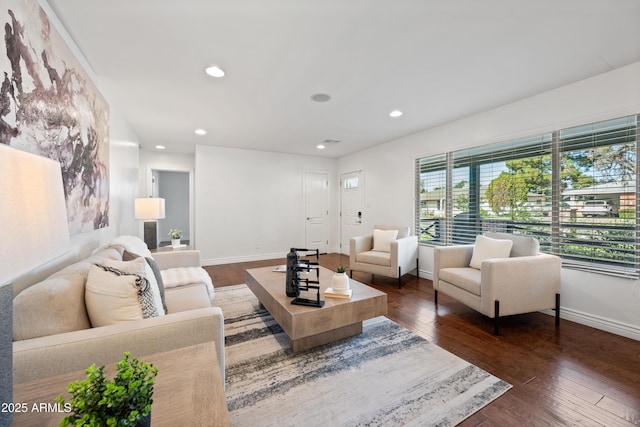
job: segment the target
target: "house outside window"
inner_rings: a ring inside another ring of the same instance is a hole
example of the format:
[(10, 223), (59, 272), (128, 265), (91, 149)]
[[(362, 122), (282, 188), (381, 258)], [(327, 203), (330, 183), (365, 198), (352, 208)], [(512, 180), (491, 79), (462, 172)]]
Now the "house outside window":
[(418, 159), (416, 163), (416, 225), (421, 243), (433, 245), (448, 245), (473, 243), (476, 235), (489, 231), (505, 232), (533, 236), (540, 240), (542, 251), (562, 256), (566, 267), (636, 278), (640, 269), (637, 212), (637, 174), (638, 168), (637, 115), (552, 132), (532, 137)]

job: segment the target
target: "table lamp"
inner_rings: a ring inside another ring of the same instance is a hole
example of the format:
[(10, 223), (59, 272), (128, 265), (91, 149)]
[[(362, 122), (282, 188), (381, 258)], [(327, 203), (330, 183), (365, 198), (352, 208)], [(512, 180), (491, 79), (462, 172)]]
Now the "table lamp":
[[(3, 243), (0, 248), (0, 402), (12, 403), (13, 379), (12, 372), (13, 312), (13, 289), (11, 280), (63, 254), (68, 250), (70, 242), (65, 198), (60, 164), (56, 161), (12, 148), (0, 143), (0, 222), (3, 228)], [(0, 427), (8, 426), (13, 418), (9, 412), (0, 411)]]
[(144, 220), (144, 240), (149, 249), (155, 249), (158, 247), (157, 236), (157, 219), (161, 219), (165, 218), (165, 199), (149, 197), (150, 198), (135, 198), (135, 219)]

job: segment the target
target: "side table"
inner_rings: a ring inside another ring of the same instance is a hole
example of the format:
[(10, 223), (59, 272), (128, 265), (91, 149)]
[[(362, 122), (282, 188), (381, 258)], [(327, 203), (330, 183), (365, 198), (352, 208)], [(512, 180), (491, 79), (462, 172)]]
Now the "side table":
[[(215, 345), (212, 341), (196, 345), (145, 356), (132, 355), (143, 361), (152, 363), (158, 367), (158, 374), (155, 381), (151, 421), (153, 426), (202, 426), (206, 425), (229, 426), (229, 421), (225, 396), (217, 359)], [(65, 416), (65, 412), (56, 412), (55, 396), (62, 394), (68, 402), (70, 397), (66, 391), (69, 383), (86, 378), (84, 370), (20, 384), (14, 384), (14, 404), (24, 408), (24, 412), (14, 412), (12, 426), (32, 426), (37, 427), (58, 426), (59, 420)], [(106, 376), (111, 379), (115, 371), (115, 363), (105, 367)]]
[(176, 251), (187, 250), (192, 250), (195, 248), (191, 245), (190, 244), (186, 245), (174, 248), (174, 247), (170, 245), (168, 246), (164, 246), (153, 249), (150, 250), (151, 253), (166, 252)]

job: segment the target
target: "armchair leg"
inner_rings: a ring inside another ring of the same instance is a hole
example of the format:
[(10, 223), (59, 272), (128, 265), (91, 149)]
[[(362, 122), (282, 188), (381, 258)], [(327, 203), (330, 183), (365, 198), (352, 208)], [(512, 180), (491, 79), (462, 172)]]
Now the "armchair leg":
[(350, 270), (350, 277), (352, 280), (353, 276), (353, 270)]
[(398, 289), (401, 289), (402, 285), (402, 284), (401, 277), (402, 279), (401, 267), (398, 267)]
[(494, 335), (499, 335), (499, 301), (495, 299), (494, 308), (495, 311), (494, 316)]
[(558, 293), (556, 294), (555, 313), (555, 325), (557, 328), (560, 324), (560, 294)]
[(438, 303), (438, 291), (436, 290), (434, 290), (434, 300), (436, 306)]

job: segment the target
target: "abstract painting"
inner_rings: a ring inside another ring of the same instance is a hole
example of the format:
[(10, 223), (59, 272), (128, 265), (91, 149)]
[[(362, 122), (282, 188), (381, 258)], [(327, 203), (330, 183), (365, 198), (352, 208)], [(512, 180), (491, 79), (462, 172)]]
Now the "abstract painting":
[(3, 0), (1, 13), (4, 31), (5, 54), (0, 56), (0, 143), (59, 161), (62, 172), (71, 235), (109, 226), (109, 112), (107, 104), (65, 41), (52, 25), (44, 11), (35, 0)]

